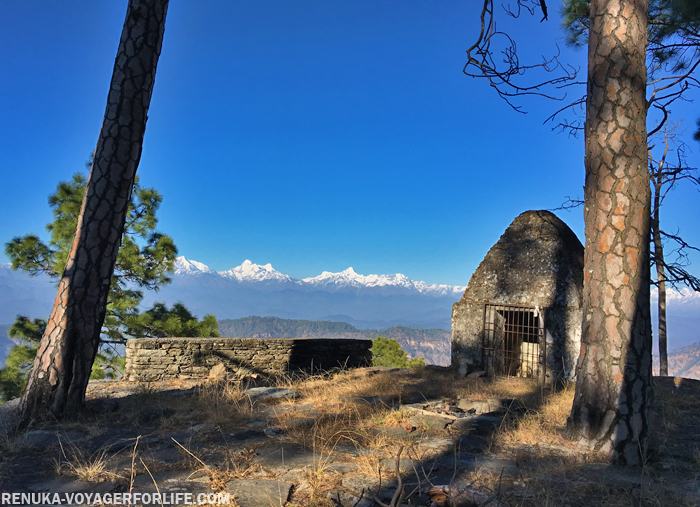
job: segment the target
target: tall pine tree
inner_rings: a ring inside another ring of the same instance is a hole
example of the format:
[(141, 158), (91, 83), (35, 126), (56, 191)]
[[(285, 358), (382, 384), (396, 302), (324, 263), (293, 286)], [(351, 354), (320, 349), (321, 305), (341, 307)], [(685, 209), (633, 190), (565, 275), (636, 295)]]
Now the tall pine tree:
[(83, 405), (91, 368), (98, 351), (114, 269), (117, 260), (138, 165), (140, 160), (148, 112), (163, 39), (168, 0), (129, 0), (108, 94), (105, 114), (79, 215), (77, 228), (59, 284), (57, 296), (20, 404), (20, 425), (28, 425), (33, 419), (45, 416), (47, 411), (56, 416), (80, 409)]

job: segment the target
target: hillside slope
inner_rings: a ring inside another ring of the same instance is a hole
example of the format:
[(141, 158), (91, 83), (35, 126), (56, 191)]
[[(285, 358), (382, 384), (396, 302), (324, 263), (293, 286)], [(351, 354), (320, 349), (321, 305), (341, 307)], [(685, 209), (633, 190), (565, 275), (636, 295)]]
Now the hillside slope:
[(243, 318), (219, 320), (219, 330), (222, 336), (233, 337), (276, 338), (291, 338), (296, 337), (319, 338), (343, 338), (372, 339), (380, 336), (396, 339), (411, 357), (424, 357), (429, 364), (448, 365), (450, 361), (450, 332), (443, 329), (421, 329), (398, 326), (382, 329), (359, 329), (345, 322), (299, 320), (295, 319), (285, 319), (274, 317), (264, 317), (251, 316)]
[(0, 324), (0, 368), (4, 367), (5, 363), (5, 359), (9, 352), (11, 347), (15, 345), (10, 339), (7, 334), (7, 332), (10, 326)]
[[(673, 376), (696, 379), (700, 380), (700, 342), (678, 349), (669, 352), (668, 356), (669, 368), (669, 374)], [(658, 366), (655, 370), (658, 371)]]

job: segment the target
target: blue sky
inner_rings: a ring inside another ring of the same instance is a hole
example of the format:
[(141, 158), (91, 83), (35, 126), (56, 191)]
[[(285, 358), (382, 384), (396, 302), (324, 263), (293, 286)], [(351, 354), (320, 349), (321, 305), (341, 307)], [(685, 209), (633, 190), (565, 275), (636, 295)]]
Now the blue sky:
[[(541, 98), (521, 101), (528, 114), (516, 113), (482, 81), (462, 75), (466, 50), (477, 35), (478, 1), (271, 1), (171, 1), (139, 172), (143, 185), (156, 187), (164, 196), (158, 229), (174, 237), (181, 254), (223, 271), (248, 259), (300, 278), (352, 267), (360, 274), (400, 272), (426, 282), (465, 285), (481, 259), (516, 215), (525, 210), (555, 208), (568, 196), (583, 197), (583, 140), (552, 132), (542, 121), (561, 105)], [(29, 1), (5, 3), (0, 21), (0, 112), (0, 186), (3, 198), (0, 242), (30, 232), (44, 234), (43, 226), (52, 219), (46, 200), (57, 184), (81, 169), (97, 140), (127, 1)], [(541, 24), (538, 16), (505, 23), (499, 27), (512, 33), (524, 58), (553, 54), (559, 41), (564, 60), (585, 70), (585, 51), (570, 51), (562, 44), (557, 14)], [(664, 211), (669, 229), (678, 227), (689, 242), (700, 244), (696, 217), (700, 215), (697, 190), (677, 190)], [(691, 131), (698, 113), (697, 103), (685, 103), (674, 112)], [(582, 210), (558, 213), (582, 239)], [(699, 144), (691, 141), (690, 164), (698, 165)]]

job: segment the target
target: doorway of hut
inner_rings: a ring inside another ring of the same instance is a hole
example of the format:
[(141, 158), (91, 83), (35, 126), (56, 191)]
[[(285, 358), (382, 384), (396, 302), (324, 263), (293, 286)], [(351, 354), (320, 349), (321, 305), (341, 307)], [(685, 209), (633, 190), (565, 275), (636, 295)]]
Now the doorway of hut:
[(539, 308), (529, 306), (486, 303), (484, 309), (483, 332), (483, 363), (487, 376), (506, 376), (532, 378), (537, 378), (543, 381), (546, 377), (546, 368), (545, 311)]

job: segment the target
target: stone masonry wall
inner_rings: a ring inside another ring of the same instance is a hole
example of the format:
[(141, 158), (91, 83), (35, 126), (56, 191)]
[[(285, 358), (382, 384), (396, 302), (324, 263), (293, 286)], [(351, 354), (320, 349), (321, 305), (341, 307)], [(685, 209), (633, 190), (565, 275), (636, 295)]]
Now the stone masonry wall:
[(484, 303), (538, 307), (546, 311), (545, 329), (546, 355), (547, 382), (559, 379), (573, 380), (581, 343), (583, 276), (583, 246), (570, 228), (550, 211), (525, 211), (515, 219), (486, 255), (472, 276), (461, 300), (453, 305), (452, 322), (452, 365), (461, 376), (484, 368)]
[(126, 373), (128, 380), (145, 381), (179, 378), (206, 377), (213, 366), (223, 363), (229, 371), (241, 375), (253, 374), (278, 375), (300, 370), (327, 370), (338, 366), (355, 367), (371, 364), (371, 340), (347, 339), (290, 338), (143, 338), (128, 340), (126, 350)]

